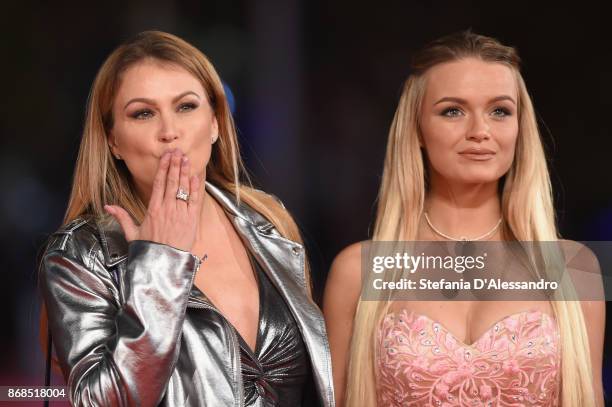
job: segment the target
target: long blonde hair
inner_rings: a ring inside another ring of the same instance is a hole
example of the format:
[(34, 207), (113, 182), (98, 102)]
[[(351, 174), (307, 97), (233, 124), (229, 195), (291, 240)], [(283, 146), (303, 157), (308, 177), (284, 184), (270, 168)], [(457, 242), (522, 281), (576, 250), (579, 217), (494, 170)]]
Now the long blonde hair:
[[(372, 241), (407, 241), (416, 240), (419, 222), (423, 212), (427, 182), (426, 166), (419, 144), (419, 114), (426, 87), (426, 72), (435, 65), (470, 57), (508, 66), (514, 73), (518, 89), (518, 111), (519, 129), (514, 160), (510, 169), (500, 182), (502, 214), (504, 221), (502, 233), (505, 240), (531, 241), (555, 241), (559, 238), (556, 225), (551, 185), (544, 152), (531, 100), (520, 72), (520, 59), (515, 49), (501, 44), (495, 39), (475, 34), (468, 30), (441, 38), (429, 44), (413, 57), (411, 74), (405, 85), (390, 129)], [(589, 347), (583, 314), (579, 301), (556, 300), (551, 302), (559, 326), (561, 339), (561, 375), (562, 379), (561, 400), (563, 406), (595, 406)], [(382, 317), (390, 307), (390, 300), (377, 301), (359, 301), (354, 321), (346, 392), (347, 406), (376, 406), (375, 345), (375, 332)]]
[[(68, 205), (64, 219), (64, 225), (81, 216), (105, 216), (103, 205), (108, 204), (119, 205), (128, 211), (137, 222), (141, 222), (146, 212), (146, 206), (135, 192), (134, 186), (126, 166), (121, 161), (114, 159), (108, 144), (109, 133), (113, 126), (112, 108), (115, 96), (120, 84), (122, 73), (128, 68), (147, 59), (179, 66), (185, 69), (200, 81), (208, 97), (219, 126), (219, 136), (212, 148), (211, 157), (206, 169), (207, 181), (235, 195), (237, 200), (245, 203), (268, 219), (284, 237), (302, 244), (298, 228), (290, 215), (275, 198), (252, 187), (242, 162), (235, 127), (222, 82), (214, 67), (205, 55), (195, 47), (174, 35), (158, 31), (145, 31), (115, 49), (101, 66), (94, 81), (88, 98), (85, 122)], [(46, 309), (41, 309), (41, 342), (45, 345), (47, 337)], [(305, 274), (309, 295), (311, 290), (309, 267), (306, 262)]]

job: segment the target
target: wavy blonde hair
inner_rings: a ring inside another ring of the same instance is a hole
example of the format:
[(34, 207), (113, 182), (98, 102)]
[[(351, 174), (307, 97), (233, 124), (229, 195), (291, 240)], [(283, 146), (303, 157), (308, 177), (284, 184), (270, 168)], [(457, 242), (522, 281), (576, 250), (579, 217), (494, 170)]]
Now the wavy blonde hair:
[[(177, 36), (159, 31), (145, 31), (115, 49), (103, 63), (94, 81), (88, 98), (86, 116), (68, 205), (63, 223), (67, 223), (81, 216), (105, 216), (103, 205), (108, 204), (119, 205), (128, 211), (137, 222), (141, 222), (146, 212), (146, 205), (137, 195), (126, 165), (113, 157), (108, 144), (108, 138), (113, 125), (112, 108), (116, 93), (120, 85), (122, 73), (135, 64), (148, 60), (182, 67), (200, 81), (206, 93), (219, 125), (219, 136), (212, 148), (211, 157), (206, 169), (207, 181), (235, 195), (237, 200), (245, 203), (261, 214), (273, 224), (282, 236), (299, 243), (303, 243), (297, 226), (291, 216), (277, 199), (252, 187), (241, 159), (236, 130), (222, 82), (213, 65), (201, 51)], [(47, 325), (46, 310), (42, 307), (40, 329), (42, 345), (47, 343)], [(305, 273), (309, 295), (311, 295), (310, 269), (306, 262)]]
[[(518, 90), (518, 111), (519, 129), (514, 160), (510, 169), (500, 182), (501, 205), (504, 222), (502, 232), (504, 240), (533, 241), (555, 241), (559, 238), (555, 220), (551, 183), (533, 106), (520, 71), (520, 59), (515, 49), (504, 45), (492, 38), (475, 34), (468, 30), (441, 38), (429, 44), (412, 59), (412, 73), (406, 82), (390, 129), (372, 241), (407, 241), (416, 240), (419, 222), (424, 210), (427, 176), (423, 154), (419, 146), (419, 116), (427, 82), (427, 71), (435, 65), (470, 57), (508, 66), (514, 74)], [(559, 327), (561, 338), (561, 371), (562, 379), (561, 400), (563, 406), (595, 406), (588, 338), (580, 302), (565, 300), (574, 297), (561, 294), (551, 302)], [(347, 406), (376, 406), (375, 345), (375, 331), (382, 317), (389, 309), (392, 300), (359, 301), (354, 321), (346, 390)], [(565, 278), (562, 283), (565, 292), (572, 293), (573, 287)], [(544, 266), (544, 274), (558, 276), (558, 272)]]

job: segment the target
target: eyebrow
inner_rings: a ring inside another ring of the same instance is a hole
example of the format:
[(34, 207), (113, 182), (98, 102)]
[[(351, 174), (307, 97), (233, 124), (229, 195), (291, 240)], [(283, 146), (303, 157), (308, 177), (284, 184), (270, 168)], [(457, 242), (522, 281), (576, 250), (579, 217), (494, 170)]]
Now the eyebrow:
[[(467, 104), (467, 101), (464, 99), (456, 97), (443, 97), (436, 102), (435, 101), (434, 106), (440, 103), (448, 101), (449, 102), (453, 102), (463, 104)], [(512, 102), (512, 103), (516, 105), (516, 103), (513, 98), (507, 95), (500, 95), (489, 100), (489, 103), (495, 102), (503, 100), (508, 100)]]
[[(151, 104), (155, 104), (155, 101), (151, 99), (145, 98), (134, 98), (130, 100), (129, 100), (124, 107), (124, 110), (130, 104), (136, 102), (141, 102)], [(192, 91), (186, 91), (182, 93), (173, 98), (172, 103), (176, 102), (185, 96), (190, 94), (195, 96), (199, 99), (201, 98), (200, 97), (196, 92)]]

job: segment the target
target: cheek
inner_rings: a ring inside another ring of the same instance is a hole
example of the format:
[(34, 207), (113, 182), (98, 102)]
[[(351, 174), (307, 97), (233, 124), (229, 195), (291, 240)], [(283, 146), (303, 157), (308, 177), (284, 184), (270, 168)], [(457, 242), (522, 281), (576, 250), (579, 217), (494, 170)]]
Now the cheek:
[(137, 125), (121, 124), (116, 126), (114, 130), (120, 153), (122, 160), (137, 183), (144, 184), (151, 184), (156, 172), (158, 160), (155, 155), (156, 151), (153, 138), (150, 136), (154, 130), (148, 125), (140, 123)]
[(509, 168), (514, 158), (517, 140), (518, 138), (518, 124), (515, 123), (508, 126), (506, 128), (500, 129), (498, 140), (499, 149), (501, 153), (503, 160), (503, 165)]
[(130, 173), (137, 183), (151, 186), (157, 170), (159, 160), (153, 155), (149, 153), (147, 154), (133, 152), (133, 153), (122, 158)]
[(422, 127), (422, 136), (426, 149), (426, 153), (434, 165), (438, 162), (443, 162), (448, 160), (450, 156), (454, 156), (455, 146), (464, 136), (464, 131), (458, 123), (443, 123), (433, 120)]
[(192, 171), (202, 171), (206, 166), (210, 158), (211, 150), (211, 138), (212, 134), (210, 122), (206, 121), (205, 122), (199, 121), (194, 123), (192, 136), (190, 145), (188, 149), (193, 168)]
[(151, 123), (144, 122), (135, 124), (123, 123), (120, 125), (115, 126), (116, 141), (124, 155), (129, 155), (133, 154), (137, 155), (150, 153), (152, 148), (153, 140), (151, 136), (156, 130)]

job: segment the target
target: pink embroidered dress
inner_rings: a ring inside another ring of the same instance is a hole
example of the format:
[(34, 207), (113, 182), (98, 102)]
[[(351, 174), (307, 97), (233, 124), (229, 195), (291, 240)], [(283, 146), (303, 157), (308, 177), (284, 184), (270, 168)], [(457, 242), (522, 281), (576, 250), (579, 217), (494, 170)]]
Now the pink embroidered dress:
[(560, 386), (560, 339), (555, 319), (546, 313), (539, 311), (526, 311), (508, 316), (493, 325), (471, 345), (464, 344), (440, 324), (426, 317), (407, 310), (385, 315), (378, 331), (376, 353), (376, 366), (378, 406), (431, 406), (435, 407), (466, 406), (558, 406)]

